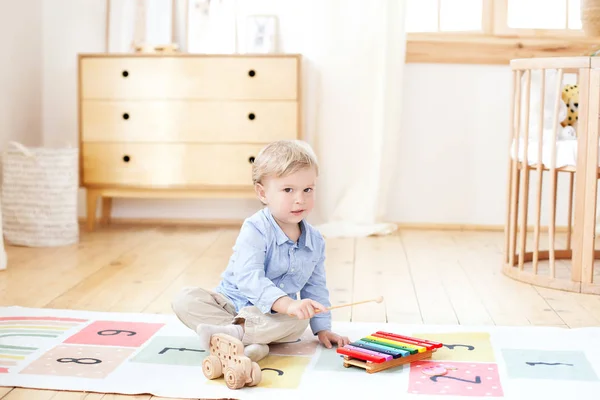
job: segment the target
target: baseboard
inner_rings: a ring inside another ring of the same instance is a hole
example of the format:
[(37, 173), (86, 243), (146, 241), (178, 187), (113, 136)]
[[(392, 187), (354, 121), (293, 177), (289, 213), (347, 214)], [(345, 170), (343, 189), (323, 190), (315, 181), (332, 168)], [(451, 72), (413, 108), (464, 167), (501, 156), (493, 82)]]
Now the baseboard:
[[(218, 227), (240, 227), (244, 220), (226, 219), (181, 219), (159, 218), (117, 218), (113, 217), (110, 224), (127, 225), (154, 226), (195, 226)], [(479, 231), (504, 232), (504, 225), (466, 224), (451, 224), (429, 223), (397, 223), (398, 230), (420, 230), (443, 231)], [(556, 226), (556, 233), (566, 233), (569, 229), (565, 226)], [(83, 217), (79, 217), (79, 222), (83, 225), (87, 219)], [(548, 232), (548, 227), (541, 227), (540, 232)], [(534, 227), (529, 225), (528, 232), (534, 232)], [(101, 226), (101, 220), (96, 221)]]
[[(503, 232), (506, 226), (502, 225), (465, 224), (451, 224), (429, 223), (397, 223), (398, 229), (401, 230), (421, 230), (444, 231), (480, 231)], [(569, 231), (567, 226), (556, 226), (556, 232), (561, 233), (565, 233)], [(539, 232), (547, 232), (549, 231), (548, 227), (542, 226)], [(534, 232), (534, 226), (528, 226), (527, 231), (530, 232)]]
[[(222, 219), (180, 219), (158, 218), (118, 218), (112, 217), (110, 224), (115, 225), (125, 225), (156, 226), (190, 226), (213, 227), (240, 227), (243, 223), (243, 219), (238, 220)], [(79, 217), (79, 224), (85, 224), (87, 219), (84, 217)], [(97, 219), (98, 226), (102, 226), (102, 222), (101, 219)]]

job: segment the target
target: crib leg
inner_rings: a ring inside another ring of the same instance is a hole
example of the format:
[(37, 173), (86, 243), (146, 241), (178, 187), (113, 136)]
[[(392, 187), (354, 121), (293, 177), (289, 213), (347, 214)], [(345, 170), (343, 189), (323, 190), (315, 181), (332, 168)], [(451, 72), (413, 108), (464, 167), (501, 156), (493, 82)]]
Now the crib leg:
[(521, 78), (522, 72), (515, 71), (513, 75), (513, 92), (511, 108), (511, 143), (514, 143), (514, 160), (511, 156), (511, 165), (509, 177), (509, 181), (512, 186), (510, 190), (509, 209), (507, 225), (508, 237), (507, 236), (508, 256), (508, 262), (511, 267), (515, 265), (517, 229), (519, 202), (520, 175), (518, 158), (520, 150), (519, 147), (519, 140), (521, 111), (520, 107), (521, 101)]
[(526, 250), (527, 237), (529, 184), (530, 171), (528, 158), (529, 152), (529, 129), (530, 107), (531, 81), (531, 70), (527, 70), (525, 73), (525, 101), (523, 113), (524, 115), (524, 137), (523, 144), (524, 142), (523, 158), (521, 174), (522, 175), (521, 180), (522, 204), (523, 204), (521, 217), (520, 234), (519, 259), (518, 257), (519, 270), (523, 270)]
[(514, 116), (518, 115), (520, 102), (515, 100), (520, 97), (520, 71), (512, 71), (511, 99), (510, 116), (510, 133), (508, 155), (507, 186), (507, 204), (506, 211), (505, 232), (504, 263), (511, 265), (512, 257), (508, 254), (511, 254), (511, 241), (513, 236), (512, 217), (514, 194), (513, 190), (515, 177), (514, 170), (517, 166), (517, 161), (512, 157), (513, 151), (516, 159), (518, 157), (519, 147), (516, 138), (518, 119)]
[(583, 225), (583, 243), (581, 247), (581, 283), (584, 285), (593, 283), (593, 278), (595, 251), (596, 208), (598, 180), (597, 176), (598, 170), (598, 158), (599, 128), (598, 124), (600, 105), (600, 70), (594, 69), (590, 73), (590, 82), (589, 87), (592, 88), (589, 92), (588, 109), (589, 114), (588, 121), (586, 154), (585, 195), (583, 219), (579, 222)]
[(582, 251), (584, 240), (585, 197), (587, 181), (586, 176), (586, 158), (589, 126), (594, 124), (593, 120), (590, 121), (588, 117), (592, 111), (589, 106), (591, 79), (590, 68), (582, 68), (579, 73), (580, 100), (579, 113), (579, 119), (577, 133), (577, 179), (575, 183), (575, 190), (576, 194), (574, 206), (574, 215), (573, 234), (571, 246), (573, 250), (572, 255), (571, 282), (581, 282), (582, 276), (583, 255)]

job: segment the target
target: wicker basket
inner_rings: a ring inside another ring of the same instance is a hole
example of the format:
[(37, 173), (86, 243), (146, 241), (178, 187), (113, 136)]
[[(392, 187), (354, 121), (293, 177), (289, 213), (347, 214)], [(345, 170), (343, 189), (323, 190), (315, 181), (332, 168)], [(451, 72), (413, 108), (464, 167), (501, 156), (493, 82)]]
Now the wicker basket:
[(587, 36), (596, 37), (600, 37), (600, 0), (581, 0), (581, 17), (582, 27), (584, 31)]
[(79, 227), (77, 217), (78, 179), (78, 166), (79, 152), (77, 148), (62, 148), (58, 149), (42, 148), (27, 148), (18, 143), (11, 142), (8, 150), (4, 152), (2, 161), (3, 171), (2, 196), (2, 225), (5, 239), (15, 245), (38, 247), (45, 247), (67, 245), (79, 242)]

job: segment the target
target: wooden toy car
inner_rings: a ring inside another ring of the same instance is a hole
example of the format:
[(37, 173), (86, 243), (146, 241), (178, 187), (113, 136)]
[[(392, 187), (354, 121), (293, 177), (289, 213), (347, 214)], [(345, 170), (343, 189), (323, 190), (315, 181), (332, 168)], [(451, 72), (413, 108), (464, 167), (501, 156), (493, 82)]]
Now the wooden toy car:
[(210, 341), (210, 355), (204, 359), (202, 364), (203, 372), (207, 379), (215, 379), (223, 375), (227, 386), (231, 389), (238, 389), (246, 385), (250, 386), (254, 386), (261, 382), (262, 372), (259, 365), (244, 354), (244, 344), (239, 340), (229, 335), (228, 334), (212, 334)]

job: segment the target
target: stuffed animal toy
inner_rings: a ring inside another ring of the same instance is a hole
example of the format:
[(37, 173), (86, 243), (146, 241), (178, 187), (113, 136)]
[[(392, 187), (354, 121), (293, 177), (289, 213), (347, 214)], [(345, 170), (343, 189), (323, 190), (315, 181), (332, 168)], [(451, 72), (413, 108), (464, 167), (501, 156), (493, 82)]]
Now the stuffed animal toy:
[(578, 120), (579, 91), (578, 84), (573, 84), (571, 85), (565, 85), (562, 92), (562, 99), (566, 104), (568, 109), (567, 112), (567, 116), (561, 123), (562, 127), (571, 126), (575, 128)]
[(572, 128), (574, 127), (568, 125), (559, 129), (558, 136), (558, 140), (574, 140), (577, 138), (575, 128)]

